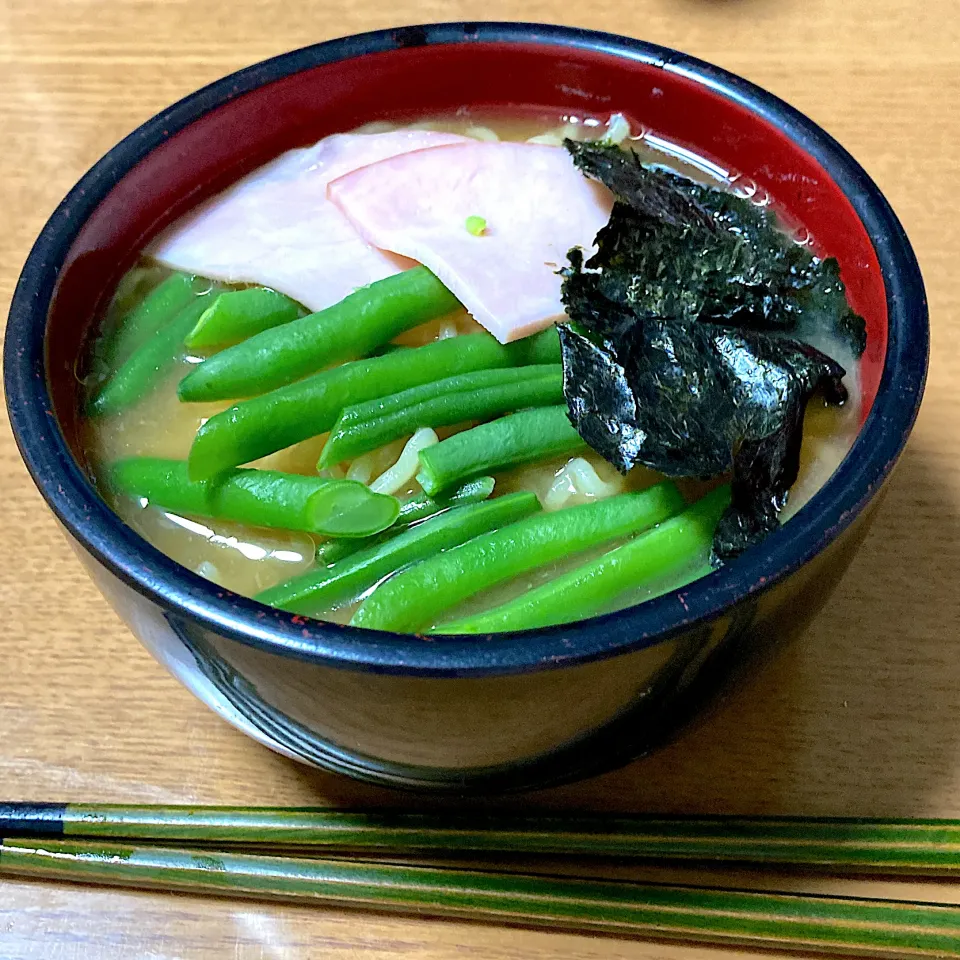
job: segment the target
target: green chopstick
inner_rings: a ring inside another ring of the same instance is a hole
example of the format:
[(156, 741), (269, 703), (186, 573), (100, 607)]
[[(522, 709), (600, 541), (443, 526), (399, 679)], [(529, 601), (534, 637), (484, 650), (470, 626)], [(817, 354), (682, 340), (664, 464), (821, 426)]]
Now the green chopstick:
[(938, 904), (845, 897), (834, 897), (560, 878), (381, 863), (362, 863), (44, 839), (6, 840), (0, 845), (0, 875), (86, 882), (204, 894), (268, 898), (488, 921), (765, 948), (782, 948), (881, 958), (960, 956), (960, 908)]
[(510, 816), (467, 814), (449, 815), (396, 812), (356, 812), (315, 808), (208, 807), (92, 804), (12, 804), (0, 804), (0, 837), (103, 838), (184, 843), (213, 843), (252, 847), (308, 847), (326, 851), (374, 851), (377, 855), (434, 852), (461, 854), (487, 853), (693, 860), (865, 871), (888, 874), (952, 875), (960, 872), (960, 820), (835, 818), (611, 816)]

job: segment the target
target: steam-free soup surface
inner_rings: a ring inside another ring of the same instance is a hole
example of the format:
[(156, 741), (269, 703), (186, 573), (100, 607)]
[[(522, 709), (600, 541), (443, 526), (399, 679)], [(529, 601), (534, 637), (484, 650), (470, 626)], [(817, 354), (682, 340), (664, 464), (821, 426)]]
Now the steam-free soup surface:
[[(214, 351), (184, 348), (158, 384), (136, 403), (114, 414), (86, 419), (83, 437), (90, 471), (108, 502), (127, 523), (153, 545), (190, 570), (223, 587), (250, 597), (316, 567), (315, 553), (326, 538), (308, 533), (259, 527), (194, 515), (179, 515), (140, 498), (119, 494), (106, 482), (110, 465), (129, 457), (159, 457), (186, 461), (199, 427), (232, 404), (232, 399), (184, 403), (177, 397), (177, 383)], [(657, 484), (663, 477), (641, 466), (624, 476), (590, 448), (495, 473), (495, 498), (522, 490), (535, 493), (545, 511), (558, 511)], [(781, 517), (785, 521), (818, 490), (846, 454), (857, 430), (859, 398), (856, 361), (840, 339), (816, 344), (844, 365), (849, 399), (843, 406), (829, 405), (816, 395), (810, 402), (805, 416), (800, 473)], [(605, 120), (586, 117), (490, 116), (464, 111), (455, 116), (421, 119), (414, 127), (465, 135), (481, 142), (537, 140), (551, 145), (565, 136), (587, 139), (607, 131)], [(546, 564), (468, 598), (443, 614), (442, 621), (455, 621), (501, 605), (620, 545), (622, 537)], [(105, 346), (120, 319), (171, 271), (145, 256), (121, 283), (104, 318), (101, 339), (91, 347), (83, 380), (91, 396), (100, 388), (106, 375)], [(706, 183), (717, 182), (723, 171), (666, 143), (633, 123), (628, 144), (647, 162), (663, 165)], [(373, 484), (395, 467), (410, 438), (406, 436), (324, 471), (327, 476)], [(412, 347), (482, 331), (464, 309), (456, 309), (396, 337), (395, 344)], [(322, 433), (248, 465), (314, 477), (327, 435)], [(675, 571), (663, 581), (652, 579), (618, 594), (603, 610), (633, 605), (686, 578)], [(341, 624), (349, 621), (367, 592), (339, 602), (316, 614)], [(402, 500), (423, 493), (414, 471), (406, 470), (391, 491)], [(692, 503), (724, 479), (679, 481), (685, 500)], [(707, 549), (689, 558), (686, 579), (703, 570), (710, 556)], [(434, 430), (440, 440), (476, 424), (463, 423)], [(213, 281), (208, 295), (248, 285)], [(397, 128), (375, 123), (358, 131), (374, 133)]]

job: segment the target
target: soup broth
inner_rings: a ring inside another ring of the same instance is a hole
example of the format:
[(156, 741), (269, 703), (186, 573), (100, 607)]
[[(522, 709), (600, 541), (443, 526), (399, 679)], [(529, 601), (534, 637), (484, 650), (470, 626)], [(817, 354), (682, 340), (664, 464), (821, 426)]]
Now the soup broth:
[[(108, 504), (141, 536), (183, 566), (218, 585), (251, 597), (326, 564), (315, 556), (328, 537), (303, 531), (276, 529), (166, 509), (144, 498), (121, 493), (109, 480), (111, 465), (126, 458), (149, 457), (186, 461), (198, 431), (211, 418), (233, 406), (235, 398), (183, 403), (176, 393), (181, 380), (216, 351), (182, 347), (170, 368), (142, 398), (115, 413), (85, 418), (83, 436), (89, 471)], [(533, 491), (544, 511), (555, 513), (627, 492), (649, 489), (664, 479), (653, 470), (638, 465), (624, 475), (590, 447), (495, 471), (492, 501), (518, 491)], [(829, 404), (816, 394), (806, 408), (799, 472), (780, 519), (786, 521), (820, 488), (849, 450), (859, 424), (857, 361), (841, 338), (813, 344), (843, 365), (848, 398), (842, 405)], [(536, 142), (558, 146), (565, 137), (586, 140), (613, 133), (623, 121), (586, 117), (503, 117), (462, 110), (456, 116), (423, 118), (414, 128), (456, 134), (486, 142)], [(97, 394), (111, 373), (109, 350), (121, 320), (173, 271), (150, 258), (149, 251), (119, 285), (79, 373), (89, 400)], [(614, 537), (508, 578), (461, 600), (439, 617), (440, 624), (458, 621), (514, 600), (635, 538), (631, 535)], [(644, 163), (672, 170), (703, 183), (744, 191), (743, 182), (714, 164), (674, 147), (633, 123), (620, 131), (621, 145), (635, 151)], [(319, 472), (321, 476), (373, 485), (394, 470), (410, 438), (409, 434)], [(636, 604), (703, 573), (711, 557), (708, 544), (687, 558), (686, 567), (621, 590), (591, 613), (602, 613)], [(483, 329), (464, 308), (448, 311), (391, 339), (394, 345), (410, 348), (480, 333)], [(245, 464), (252, 467), (317, 478), (318, 460), (329, 437), (326, 431)], [(359, 604), (379, 587), (377, 582), (312, 613), (320, 618), (346, 624), (356, 612)], [(389, 491), (402, 501), (424, 494), (415, 470), (400, 470)], [(728, 478), (719, 476), (709, 480), (677, 479), (684, 501), (692, 503)], [(252, 285), (214, 280), (199, 295), (212, 299), (222, 291), (245, 289)], [(434, 428), (436, 439), (443, 440), (477, 425), (472, 421)], [(358, 133), (374, 134), (399, 130), (400, 126), (378, 123), (359, 128)]]

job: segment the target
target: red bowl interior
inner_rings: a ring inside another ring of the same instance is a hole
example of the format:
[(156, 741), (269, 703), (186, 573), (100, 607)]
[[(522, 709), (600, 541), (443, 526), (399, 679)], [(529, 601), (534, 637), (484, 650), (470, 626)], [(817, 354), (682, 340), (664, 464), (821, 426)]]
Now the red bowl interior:
[(819, 163), (772, 124), (700, 82), (660, 68), (607, 53), (549, 45), (479, 42), (398, 49), (319, 66), (267, 84), (220, 106), (166, 140), (120, 180), (90, 218), (72, 248), (61, 275), (50, 318), (48, 367), (57, 415), (69, 444), (77, 452), (77, 379), (72, 375), (85, 333), (117, 281), (151, 237), (186, 210), (279, 153), (369, 121), (452, 111), (465, 105), (510, 111), (533, 109), (553, 114), (600, 115), (622, 110), (659, 135), (754, 181), (790, 220), (804, 225), (817, 240), (818, 252), (837, 257), (852, 306), (867, 319), (868, 345), (861, 367), (864, 418), (876, 394), (886, 352), (887, 314), (883, 281), (871, 241), (852, 206)]

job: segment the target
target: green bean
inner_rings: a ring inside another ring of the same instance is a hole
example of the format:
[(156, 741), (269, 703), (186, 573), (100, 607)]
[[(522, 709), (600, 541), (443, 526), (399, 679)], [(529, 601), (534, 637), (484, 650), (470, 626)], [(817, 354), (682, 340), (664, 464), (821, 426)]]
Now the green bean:
[[(478, 374), (451, 378), (423, 387), (418, 387), (376, 402), (395, 409), (359, 423), (349, 407), (342, 413), (322, 451), (318, 467), (323, 468), (376, 449), (394, 440), (411, 434), (421, 427), (447, 426), (471, 420), (479, 420), (524, 408), (560, 403), (563, 399), (563, 376), (561, 365), (540, 365), (505, 371), (514, 381), (484, 388), (461, 388), (444, 386), (457, 381), (464, 381)], [(424, 394), (432, 387), (434, 396), (405, 404), (402, 398), (415, 394)], [(374, 403), (358, 405), (370, 410)]]
[(400, 505), (395, 498), (374, 493), (359, 483), (255, 469), (233, 470), (211, 481), (190, 481), (185, 461), (145, 457), (122, 460), (113, 465), (109, 473), (109, 482), (114, 489), (176, 513), (231, 520), (258, 526), (297, 530), (337, 536), (368, 536), (386, 528), (396, 521)]
[(390, 415), (408, 407), (433, 399), (441, 395), (479, 390), (514, 384), (525, 377), (536, 378), (563, 368), (558, 364), (538, 364), (518, 367), (509, 367), (478, 370), (425, 383), (411, 388), (345, 407), (331, 432), (346, 430), (361, 423)]
[(554, 456), (577, 452), (587, 446), (569, 421), (565, 404), (519, 412), (461, 432), (420, 452), (421, 471), (416, 478), (427, 493), (434, 494), (467, 477)]
[(433, 556), (401, 572), (379, 585), (355, 612), (350, 624), (376, 629), (413, 632), (435, 625), (439, 616), (462, 601), (494, 585), (611, 540), (632, 535), (671, 516), (683, 508), (685, 502), (674, 484), (668, 481), (640, 492), (627, 493), (555, 512), (537, 514)]
[(407, 350), (412, 348), (409, 345), (391, 342), (382, 345), (370, 351), (369, 356), (374, 357), (385, 355), (389, 353)]
[(475, 370), (518, 365), (559, 352), (559, 343), (555, 328), (533, 338), (537, 343), (518, 342), (504, 347), (488, 334), (481, 333), (447, 339), (374, 358), (350, 362), (230, 407), (206, 421), (197, 433), (189, 455), (190, 478), (204, 480), (225, 469), (243, 464), (329, 430), (346, 405), (371, 399), (431, 381)]
[(170, 271), (160, 265), (149, 263), (139, 263), (127, 271), (119, 280), (110, 303), (109, 312), (112, 322), (109, 328), (111, 331), (119, 328), (161, 283), (170, 276)]
[(376, 536), (363, 540), (355, 538), (331, 538), (318, 544), (315, 553), (315, 562), (319, 565), (327, 566), (340, 561), (371, 545), (384, 542), (407, 528), (395, 525)]
[(382, 544), (377, 544), (357, 552), (330, 566), (311, 571), (261, 593), (255, 598), (265, 603), (293, 612), (313, 615), (343, 601), (355, 598), (385, 577), (397, 570), (498, 527), (510, 524), (541, 509), (535, 493), (517, 492), (487, 502), (457, 507), (411, 528)]
[(303, 310), (297, 302), (277, 291), (262, 287), (253, 287), (246, 289), (225, 292), (202, 314), (194, 328), (185, 339), (186, 347), (193, 349), (210, 348), (239, 343), (254, 335), (297, 319), (303, 315)]
[(294, 382), (337, 361), (364, 356), (403, 332), (455, 309), (459, 302), (427, 268), (418, 266), (360, 289), (329, 308), (260, 333), (207, 359), (182, 380), (178, 392), (182, 401), (207, 401), (254, 396)]
[(398, 523), (410, 524), (424, 520), (451, 507), (487, 500), (492, 494), (495, 487), (495, 478), (487, 476), (476, 478), (466, 483), (444, 498), (433, 498), (426, 494), (419, 494), (401, 503)]
[(135, 306), (120, 321), (115, 331), (107, 337), (103, 347), (104, 356), (113, 370), (120, 366), (138, 349), (155, 334), (172, 321), (197, 295), (210, 287), (210, 282), (192, 275), (174, 273), (158, 284)]
[(92, 416), (112, 415), (131, 406), (148, 393), (174, 364), (182, 352), (184, 339), (211, 301), (211, 295), (197, 296), (182, 309), (176, 317), (156, 332), (131, 354), (102, 387), (88, 407), (88, 413)]
[(512, 357), (511, 366), (525, 366), (551, 364), (559, 364), (562, 360), (558, 334), (556, 327), (550, 327), (538, 333), (513, 342), (507, 345)]
[(362, 483), (348, 480), (335, 480), (326, 482), (310, 499), (307, 505), (307, 512), (311, 532), (337, 537), (367, 538), (395, 524), (399, 511), (399, 501), (393, 496), (373, 492)]
[(538, 628), (585, 618), (604, 611), (621, 594), (647, 585), (658, 588), (652, 597), (676, 589), (713, 570), (706, 562), (710, 554), (714, 529), (730, 498), (729, 486), (712, 492), (679, 514), (607, 553), (496, 608), (435, 627), (430, 633), (457, 634), (476, 634)]
[[(380, 542), (397, 534), (413, 523), (428, 519), (453, 507), (485, 500), (491, 496), (495, 487), (494, 477), (481, 477), (467, 483), (452, 493), (449, 498), (438, 500), (422, 494), (401, 502), (398, 518), (394, 525), (377, 536), (374, 542)], [(318, 544), (316, 552), (316, 563), (321, 564), (329, 564), (339, 560), (367, 546), (367, 542), (355, 539), (331, 539)]]

